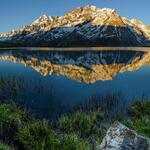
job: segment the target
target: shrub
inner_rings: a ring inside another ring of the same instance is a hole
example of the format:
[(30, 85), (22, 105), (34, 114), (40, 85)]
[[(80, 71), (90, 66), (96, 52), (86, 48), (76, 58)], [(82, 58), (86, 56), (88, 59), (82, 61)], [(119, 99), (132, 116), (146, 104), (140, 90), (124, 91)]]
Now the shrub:
[(49, 129), (49, 127), (48, 122), (42, 122), (36, 121), (34, 122), (29, 124), (20, 130), (17, 137), (18, 137), (19, 141), (24, 145), (25, 149), (31, 150), (57, 150), (59, 145), (59, 141), (57, 137), (57, 135), (53, 130)]
[(150, 116), (150, 101), (137, 101), (135, 102), (130, 106), (128, 110), (128, 114), (132, 116), (133, 117), (137, 118), (145, 116)]
[(88, 142), (81, 139), (75, 134), (68, 134), (70, 135), (66, 134), (62, 136), (61, 141), (61, 146), (62, 150), (90, 150), (92, 149), (89, 143)]

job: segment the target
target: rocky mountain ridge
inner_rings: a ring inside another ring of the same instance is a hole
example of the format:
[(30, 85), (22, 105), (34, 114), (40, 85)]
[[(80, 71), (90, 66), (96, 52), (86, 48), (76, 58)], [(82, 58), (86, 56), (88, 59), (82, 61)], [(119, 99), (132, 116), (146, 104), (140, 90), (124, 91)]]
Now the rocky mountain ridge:
[(61, 47), (66, 46), (150, 46), (150, 27), (145, 25), (139, 20), (134, 19), (130, 20), (124, 17), (121, 17), (114, 9), (106, 8), (97, 8), (94, 6), (86, 6), (84, 7), (79, 7), (67, 13), (63, 16), (50, 16), (44, 15), (33, 21), (30, 25), (24, 26), (17, 31), (12, 31), (8, 33), (0, 35), (0, 41), (11, 41), (29, 45), (47, 46)]

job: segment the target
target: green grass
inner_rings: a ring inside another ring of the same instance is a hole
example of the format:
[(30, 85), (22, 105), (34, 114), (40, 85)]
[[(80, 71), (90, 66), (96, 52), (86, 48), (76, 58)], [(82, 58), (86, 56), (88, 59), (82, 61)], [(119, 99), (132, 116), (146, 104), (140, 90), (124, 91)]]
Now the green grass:
[(23, 123), (22, 122), (26, 121), (27, 113), (23, 111), (14, 104), (4, 104), (0, 105), (0, 124), (2, 125), (6, 124), (4, 125), (9, 125), (13, 124), (17, 126), (19, 126)]
[(128, 113), (130, 117), (131, 115), (131, 119), (123, 121), (124, 124), (128, 127), (134, 130), (138, 133), (142, 135), (150, 138), (150, 101), (146, 101), (142, 100), (144, 101), (135, 101), (128, 109)]
[(23, 111), (14, 104), (1, 104), (0, 107), (0, 139), (4, 140), (8, 140), (13, 141), (15, 140), (15, 135), (16, 133), (28, 120), (29, 119), (27, 113), (24, 111)]
[(64, 134), (61, 139), (61, 146), (62, 150), (92, 150), (92, 148), (88, 141), (81, 139), (80, 139), (78, 135), (74, 134)]
[[(103, 130), (99, 128), (100, 124), (103, 119), (103, 113), (101, 112), (76, 112), (71, 115), (67, 116), (62, 116), (62, 117), (58, 119), (58, 121), (54, 127), (49, 126), (51, 124), (46, 121), (38, 121), (31, 117), (29, 117), (27, 113), (19, 108), (14, 104), (0, 104), (0, 139), (3, 143), (4, 142), (6, 141), (12, 145), (17, 149), (34, 150), (61, 150), (59, 149), (67, 150), (93, 150), (95, 145), (96, 138), (102, 139), (103, 138), (106, 131)], [(94, 140), (89, 137), (95, 137)]]
[(0, 142), (0, 150), (12, 150), (9, 146)]
[(136, 101), (129, 107), (128, 112), (129, 115), (136, 118), (140, 118), (144, 116), (150, 116), (150, 101), (145, 101), (147, 100), (143, 101), (145, 100), (141, 101)]
[(97, 128), (99, 128), (100, 122), (102, 121), (103, 117), (103, 113), (101, 112), (92, 112), (88, 113), (82, 112), (77, 112), (72, 115), (70, 116), (62, 116), (59, 120), (59, 128), (64, 132), (68, 133), (73, 132), (77, 132), (80, 136), (84, 136), (85, 137), (90, 135), (91, 134), (96, 132)]
[[(106, 133), (106, 132), (110, 125), (105, 124), (104, 128), (100, 127), (101, 122), (102, 123), (104, 115), (101, 111), (94, 111), (88, 112), (78, 111), (71, 114), (62, 116), (57, 120), (55, 124), (50, 125), (49, 121), (40, 121), (33, 118), (29, 116), (29, 114), (14, 104), (0, 104), (0, 140), (1, 142), (0, 146), (0, 150), (9, 150), (10, 147), (1, 143), (6, 143), (10, 145), (16, 149), (16, 150), (20, 149), (31, 150), (58, 150), (62, 149), (63, 150), (95, 150), (96, 148), (101, 142)], [(128, 114), (130, 115), (130, 119), (122, 121), (125, 125), (132, 129), (136, 131), (140, 134), (145, 136), (150, 137), (150, 101), (136, 101), (130, 106), (128, 110)]]
[(135, 119), (122, 122), (128, 127), (131, 129), (135, 130), (136, 132), (142, 135), (150, 138), (150, 118), (144, 117), (143, 118)]
[(43, 150), (48, 149), (52, 150), (56, 150), (60, 147), (58, 147), (59, 143), (57, 136), (57, 135), (53, 129), (52, 131), (49, 127), (49, 126), (48, 122), (44, 122), (34, 121), (34, 122), (27, 125), (21, 129), (19, 131), (17, 135), (18, 139), (23, 145), (25, 149), (30, 150)]

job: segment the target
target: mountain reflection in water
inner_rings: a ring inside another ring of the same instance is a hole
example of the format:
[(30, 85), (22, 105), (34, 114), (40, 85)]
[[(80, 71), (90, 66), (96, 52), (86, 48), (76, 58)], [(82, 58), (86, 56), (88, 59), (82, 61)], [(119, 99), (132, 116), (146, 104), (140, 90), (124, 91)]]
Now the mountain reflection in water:
[[(39, 116), (48, 118), (57, 114), (63, 114), (66, 110), (70, 112), (70, 108), (77, 109), (79, 105), (87, 104), (92, 105), (90, 101), (99, 101), (104, 110), (109, 110), (117, 112), (125, 109), (131, 99), (140, 97), (144, 94), (148, 96), (150, 89), (149, 83), (150, 81), (150, 67), (148, 66), (150, 63), (150, 52), (146, 51), (76, 51), (38, 51), (6, 50), (0, 51), (0, 96), (1, 100), (12, 100), (17, 102), (32, 110), (36, 114)], [(108, 101), (105, 99), (108, 95)], [(91, 109), (91, 106), (86, 108)]]

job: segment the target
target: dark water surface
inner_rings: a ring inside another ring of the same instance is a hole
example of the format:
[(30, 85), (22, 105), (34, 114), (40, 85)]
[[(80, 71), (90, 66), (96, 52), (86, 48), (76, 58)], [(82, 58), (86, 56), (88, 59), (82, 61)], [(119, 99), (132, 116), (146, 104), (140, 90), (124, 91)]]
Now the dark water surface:
[(134, 100), (143, 98), (148, 99), (150, 92), (150, 51), (139, 51), (122, 50), (110, 51), (112, 50), (104, 51), (77, 51), (79, 52), (71, 51), (44, 51), (36, 50), (38, 51), (24, 50), (4, 50), (0, 50), (0, 101), (14, 101), (18, 103), (33, 112), (37, 117), (48, 118), (54, 117), (70, 111), (78, 109), (81, 105), (87, 109), (93, 109), (94, 105), (98, 102), (101, 108), (107, 112), (108, 114), (112, 112), (124, 112), (129, 103)]

